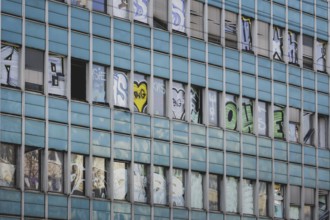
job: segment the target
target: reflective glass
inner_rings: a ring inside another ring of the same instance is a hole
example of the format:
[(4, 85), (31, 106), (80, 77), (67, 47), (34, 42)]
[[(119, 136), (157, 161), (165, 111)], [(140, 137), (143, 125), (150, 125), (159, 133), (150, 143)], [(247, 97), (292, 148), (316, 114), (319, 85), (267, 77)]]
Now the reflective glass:
[(146, 165), (142, 164), (136, 164), (135, 162), (134, 167), (134, 201), (147, 203), (148, 196), (147, 198), (148, 187), (147, 189), (148, 184), (147, 169)]
[(64, 175), (63, 177), (64, 161), (64, 157), (62, 152), (53, 151), (49, 150), (48, 153), (48, 191), (57, 192), (63, 192), (63, 183)]
[(191, 207), (193, 208), (197, 208), (202, 209), (203, 207), (203, 175), (200, 173), (196, 172), (192, 172), (191, 175)]
[(83, 155), (71, 154), (71, 194), (78, 195), (84, 195), (85, 191), (85, 168), (84, 157)]
[(106, 177), (107, 179), (106, 170), (106, 161), (104, 158), (100, 158), (94, 157), (93, 160), (92, 176), (93, 196), (99, 198), (105, 198), (106, 196), (107, 190)]
[(158, 166), (154, 166), (153, 179), (153, 187), (154, 203), (166, 205), (164, 204), (167, 204), (167, 188), (166, 173), (166, 169), (163, 167)]
[(172, 201), (174, 206), (184, 206), (185, 202), (185, 190), (184, 185), (185, 187), (185, 182), (184, 171), (180, 169), (173, 169), (172, 184)]
[(16, 182), (16, 164), (17, 150), (16, 146), (2, 143), (0, 143), (0, 186), (10, 187), (14, 187)]
[(127, 196), (128, 190), (128, 175), (127, 164), (125, 163), (118, 162), (114, 162), (114, 187), (113, 191), (114, 193), (114, 199), (123, 200), (125, 200)]
[(41, 189), (40, 188), (40, 156), (39, 151), (32, 148), (26, 148), (24, 156), (24, 184), (26, 189), (37, 190)]

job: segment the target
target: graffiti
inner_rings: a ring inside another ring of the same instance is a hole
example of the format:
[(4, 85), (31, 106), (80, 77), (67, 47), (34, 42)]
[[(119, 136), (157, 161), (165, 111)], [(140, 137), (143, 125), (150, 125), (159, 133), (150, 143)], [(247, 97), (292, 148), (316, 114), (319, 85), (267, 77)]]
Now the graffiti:
[(140, 82), (134, 81), (134, 105), (138, 112), (146, 112), (147, 108), (147, 100), (148, 96), (147, 87), (147, 83), (146, 81), (142, 81)]
[(154, 203), (161, 204), (166, 204), (167, 202), (167, 192), (166, 188), (167, 186), (165, 173), (165, 169), (166, 168), (162, 167), (155, 166), (154, 169), (153, 177), (154, 181), (153, 187), (154, 197)]
[(297, 142), (299, 139), (299, 124), (295, 123), (291, 123), (290, 121), (289, 126), (289, 140), (295, 142)]
[(209, 120), (210, 124), (217, 125), (218, 123), (218, 118), (217, 105), (218, 107), (217, 98), (217, 92), (213, 91), (209, 91), (208, 97), (209, 101)]
[(157, 78), (154, 79), (153, 88), (153, 100), (154, 114), (159, 115), (165, 115), (165, 111), (166, 93), (166, 89), (165, 80)]
[(179, 88), (179, 89), (173, 87), (172, 89), (172, 93), (173, 107), (172, 105), (173, 118), (178, 119), (184, 120), (185, 118), (185, 92), (183, 88)]
[(101, 158), (94, 158), (93, 163), (92, 175), (92, 179), (93, 193), (94, 197), (103, 198), (105, 198), (106, 194), (106, 180), (105, 163), (105, 159)]
[(275, 138), (279, 138), (283, 139), (284, 137), (283, 126), (284, 114), (283, 110), (275, 110), (274, 113), (274, 136)]
[(114, 195), (114, 199), (124, 200), (127, 194), (128, 190), (128, 176), (126, 164), (124, 163), (115, 162), (114, 165), (114, 189), (113, 191)]
[(184, 196), (184, 181), (183, 170), (175, 169), (173, 169), (174, 176), (173, 174), (172, 179), (172, 201), (174, 206), (184, 206), (184, 201), (185, 203)]
[(107, 83), (106, 78), (106, 74), (105, 67), (103, 66), (93, 64), (93, 101), (98, 102), (106, 102), (106, 85)]
[(40, 180), (39, 173), (40, 172), (39, 167), (39, 151), (37, 150), (33, 150), (26, 153), (25, 152), (24, 163), (24, 184), (27, 189), (31, 189), (38, 190), (40, 186), (39, 184)]
[(267, 116), (266, 103), (262, 102), (259, 102), (258, 105), (258, 133), (262, 135), (267, 135)]
[(297, 35), (294, 33), (290, 31), (288, 33), (288, 51), (289, 63), (298, 64), (298, 50), (297, 46), (298, 44), (297, 39)]
[(115, 72), (114, 75), (114, 104), (118, 106), (125, 107), (127, 108), (128, 106), (128, 79), (126, 74), (121, 72)]
[(1, 49), (1, 84), (4, 84), (12, 86), (18, 86), (19, 68), (18, 69), (20, 55), (19, 54), (19, 49), (15, 47), (11, 46), (2, 46)]
[(253, 104), (251, 103), (245, 104), (247, 103), (242, 103), (243, 106), (242, 111), (242, 130), (243, 132), (252, 133), (253, 131)]
[(228, 33), (236, 35), (237, 30), (237, 26), (236, 22), (229, 20), (225, 20), (225, 32)]
[(143, 202), (147, 202), (147, 177), (146, 166), (142, 164), (134, 164), (134, 201)]
[(273, 58), (282, 61), (283, 59), (283, 41), (282, 30), (280, 28), (276, 27), (274, 27), (273, 30)]
[(245, 18), (243, 15), (242, 18), (242, 49), (245, 50), (252, 50), (252, 39), (251, 28), (252, 28), (251, 19), (249, 18)]
[(61, 57), (51, 56), (50, 54), (48, 61), (48, 92), (52, 94), (55, 94), (64, 96), (65, 94), (65, 76), (63, 72), (63, 60)]
[(166, 90), (164, 80), (160, 79), (154, 79), (153, 87), (153, 91), (156, 93), (162, 94), (162, 95), (166, 94)]
[(0, 146), (0, 186), (12, 187), (15, 185), (15, 181), (16, 161), (16, 150), (15, 146), (4, 144), (6, 143), (1, 143)]
[(320, 71), (326, 71), (326, 47), (325, 43), (317, 41), (316, 48), (316, 56), (317, 70)]
[(133, 4), (134, 8), (134, 20), (137, 20), (144, 23), (147, 23), (148, 7), (148, 0), (134, 0)]
[(226, 128), (228, 129), (235, 130), (237, 125), (237, 110), (236, 103), (232, 102), (233, 101), (228, 101), (226, 104)]
[(48, 191), (57, 192), (63, 192), (63, 154), (62, 152), (50, 151), (48, 153)]
[(172, 0), (172, 20), (173, 24), (172, 29), (177, 31), (184, 32), (185, 32), (185, 0)]
[(114, 6), (113, 11), (115, 16), (123, 18), (128, 18), (128, 11), (129, 13), (128, 6), (128, 0), (113, 0), (113, 4)]
[(306, 144), (311, 144), (312, 140), (315, 130), (313, 127), (312, 129), (313, 123), (312, 119), (313, 115), (313, 114), (309, 112), (304, 112), (303, 119), (303, 142)]
[(71, 194), (78, 195), (83, 195), (84, 193), (84, 181), (85, 183), (84, 175), (85, 171), (84, 162), (84, 157), (85, 156), (72, 154), (71, 157), (71, 177), (70, 175), (71, 183)]
[(278, 218), (283, 218), (283, 201), (284, 199), (282, 186), (279, 184), (275, 184), (274, 189), (274, 216)]
[(191, 121), (195, 123), (200, 123), (201, 121), (201, 117), (200, 113), (201, 109), (200, 107), (201, 103), (200, 96), (200, 90), (196, 89), (192, 87), (190, 92), (191, 98)]

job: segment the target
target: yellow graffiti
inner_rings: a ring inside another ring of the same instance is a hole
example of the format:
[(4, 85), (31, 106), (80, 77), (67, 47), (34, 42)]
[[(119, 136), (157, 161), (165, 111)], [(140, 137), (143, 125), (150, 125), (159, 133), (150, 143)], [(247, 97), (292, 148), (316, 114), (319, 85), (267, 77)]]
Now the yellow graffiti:
[(139, 112), (143, 112), (147, 105), (147, 99), (148, 95), (147, 90), (147, 83), (144, 81), (140, 82), (136, 82), (135, 80), (134, 85), (134, 104), (138, 111)]

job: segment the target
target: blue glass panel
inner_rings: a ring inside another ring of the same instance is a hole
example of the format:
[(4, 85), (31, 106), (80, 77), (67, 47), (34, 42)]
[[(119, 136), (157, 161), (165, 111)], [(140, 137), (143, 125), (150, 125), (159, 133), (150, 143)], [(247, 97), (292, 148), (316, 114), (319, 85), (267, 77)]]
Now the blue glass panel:
[(72, 31), (71, 34), (71, 38), (72, 56), (78, 58), (86, 60), (89, 60), (89, 48), (90, 50), (89, 43), (89, 36)]
[(151, 61), (151, 57), (150, 50), (145, 50), (138, 48), (134, 48), (134, 70), (141, 73), (150, 74), (151, 72), (151, 64), (150, 66)]
[(38, 49), (44, 50), (45, 48), (45, 26), (39, 23), (34, 22), (26, 21), (26, 25), (25, 23), (26, 29), (26, 46)]
[(177, 81), (182, 82), (188, 83), (188, 61), (185, 59), (180, 58), (173, 56), (172, 59), (173, 73), (172, 71), (173, 76), (173, 80)]
[(110, 37), (110, 17), (102, 14), (96, 13), (92, 13), (93, 27), (93, 35), (95, 35), (107, 38), (108, 40)]
[(192, 61), (191, 62), (191, 84), (197, 85), (203, 87), (205, 87), (206, 79), (206, 69), (205, 64), (199, 63)]
[(22, 0), (2, 0), (1, 3), (1, 11), (9, 14), (18, 15), (16, 16), (21, 16), (22, 12)]
[(2, 14), (1, 15), (1, 36), (3, 41), (11, 42), (13, 43), (22, 44), (22, 20), (18, 18), (15, 18), (10, 16), (6, 16)]
[(89, 33), (89, 13), (87, 10), (79, 8), (73, 7), (71, 9), (71, 28), (75, 30), (77, 30), (81, 32)]
[(191, 169), (199, 171), (206, 171), (206, 149), (195, 147), (191, 147)]
[(48, 145), (49, 149), (53, 149), (62, 150), (66, 151), (68, 147), (68, 141), (67, 143), (68, 137), (68, 127), (64, 125), (52, 123), (49, 123), (48, 130), (48, 139), (49, 137)]
[(28, 0), (30, 1), (26, 1), (25, 10), (25, 14), (26, 18), (33, 19), (31, 20), (36, 20), (44, 22), (45, 20), (45, 1), (37, 0)]
[(128, 70), (132, 69), (131, 68), (131, 61), (130, 63), (131, 57), (131, 47), (127, 45), (118, 43), (114, 43), (114, 63), (115, 67), (116, 67)]
[(149, 48), (150, 50), (151, 38), (151, 31), (149, 27), (144, 26), (136, 24), (135, 23), (134, 30), (134, 45), (142, 47)]
[(50, 24), (59, 25), (57, 26), (67, 27), (68, 25), (68, 7), (66, 4), (50, 1), (49, 0), (48, 11), (48, 20)]
[(170, 61), (169, 55), (162, 54), (158, 53), (154, 52), (156, 53), (153, 53), (154, 65), (154, 75), (157, 76), (164, 78), (169, 79), (169, 75)]
[(22, 103), (21, 92), (19, 91), (6, 89), (2, 88), (1, 90), (0, 88), (0, 98), (1, 96), (0, 111), (3, 112), (13, 114), (21, 115), (22, 109), (21, 105), (22, 107), (21, 101)]
[(93, 61), (98, 63), (103, 64), (110, 65), (110, 50), (111, 52), (110, 43), (111, 45), (110, 41), (105, 40), (100, 38), (93, 37)]
[[(160, 51), (162, 52), (169, 53), (169, 39), (170, 37), (168, 32), (166, 31), (165, 31), (154, 29), (154, 50)], [(173, 49), (174, 51), (174, 48)]]
[(68, 34), (67, 30), (62, 29), (50, 26), (49, 29), (49, 51), (60, 54), (67, 55), (68, 53)]

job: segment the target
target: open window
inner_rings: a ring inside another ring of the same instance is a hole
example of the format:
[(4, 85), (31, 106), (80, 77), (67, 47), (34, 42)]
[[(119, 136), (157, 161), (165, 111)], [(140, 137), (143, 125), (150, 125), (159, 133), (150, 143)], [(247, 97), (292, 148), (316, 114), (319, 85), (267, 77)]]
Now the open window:
[(307, 36), (308, 35), (303, 35), (303, 66), (304, 68), (313, 69), (313, 45), (314, 41), (313, 37)]
[(94, 11), (97, 11), (105, 13), (107, 12), (107, 0), (92, 0), (92, 6)]
[(146, 113), (147, 113), (148, 103), (148, 85), (147, 78), (145, 75), (139, 74), (134, 74), (134, 84), (133, 89), (134, 89), (133, 93), (134, 97), (134, 108), (135, 112)]
[(128, 198), (128, 164), (123, 162), (114, 162), (113, 170), (114, 174), (113, 183), (113, 195), (114, 199), (121, 200), (129, 199)]
[(168, 203), (167, 200), (167, 192), (168, 194), (167, 187), (168, 184), (167, 179), (167, 169), (164, 167), (158, 166), (154, 166), (153, 175), (153, 199), (154, 203), (159, 204), (165, 205)]
[(56, 192), (63, 193), (64, 173), (64, 154), (65, 153), (56, 151), (50, 150), (48, 152), (48, 191), (52, 192)]
[(258, 104), (258, 131), (259, 135), (268, 136), (268, 104), (265, 102), (259, 101)]
[(114, 83), (113, 89), (114, 101), (114, 105), (119, 107), (128, 108), (128, 101), (129, 99), (128, 94), (129, 88), (128, 81), (129, 83), (128, 76), (125, 72), (115, 70), (114, 75), (114, 79), (113, 83)]
[(175, 168), (173, 169), (172, 178), (172, 198), (173, 206), (184, 206), (185, 204), (185, 174), (184, 170)]
[(265, 182), (259, 182), (258, 196), (259, 214), (261, 216), (267, 216), (268, 214), (268, 184)]
[(311, 220), (313, 219), (313, 215), (315, 204), (315, 197), (316, 197), (315, 193), (315, 189), (309, 188), (305, 188), (304, 190), (305, 198), (304, 205), (304, 220)]
[(24, 158), (24, 183), (25, 189), (34, 190), (40, 190), (41, 184), (41, 169), (40, 171), (41, 163), (41, 154), (40, 149), (30, 147), (26, 147), (25, 149)]
[(225, 108), (226, 112), (225, 118), (226, 122), (226, 128), (231, 130), (235, 130), (237, 129), (238, 113), (237, 100), (237, 96), (229, 94), (226, 94), (226, 104)]
[(288, 55), (289, 63), (292, 64), (297, 64), (298, 66), (298, 34), (294, 33), (296, 32), (288, 31)]
[(204, 200), (203, 191), (203, 176), (201, 173), (192, 171), (191, 174), (191, 207), (193, 208), (202, 209), (203, 207), (203, 198)]
[(143, 164), (139, 164), (135, 163), (134, 166), (133, 170), (134, 176), (134, 201), (146, 203), (148, 199), (148, 172), (147, 165)]
[(185, 32), (185, 14), (186, 0), (172, 0), (172, 29), (179, 32)]
[(2, 44), (1, 47), (1, 84), (15, 87), (19, 87), (19, 74), (20, 70), (19, 68), (21, 52), (19, 48), (15, 46), (11, 46)]
[(153, 106), (154, 114), (156, 115), (165, 116), (166, 114), (166, 80), (159, 78), (154, 78), (153, 85)]
[(148, 14), (149, 4), (149, 0), (134, 0), (133, 5), (133, 10), (134, 8), (133, 14), (134, 12), (133, 16), (134, 20), (139, 21), (143, 23), (148, 23)]
[(313, 123), (314, 113), (310, 112), (304, 111), (303, 118), (303, 140), (304, 144), (309, 144), (309, 145), (313, 144), (314, 138), (315, 129), (313, 127)]
[(209, 209), (212, 210), (216, 210), (214, 211), (220, 210), (220, 178), (218, 175), (214, 174), (209, 174), (209, 186), (208, 191), (209, 205)]
[(248, 133), (253, 133), (254, 128), (253, 119), (253, 100), (247, 98), (243, 98), (242, 101), (242, 112), (241, 110), (242, 116), (242, 131)]
[(243, 213), (245, 214), (249, 214), (253, 215), (254, 213), (254, 202), (255, 202), (254, 198), (255, 184), (252, 180), (244, 179), (243, 178), (242, 185), (242, 197)]
[(184, 84), (182, 83), (173, 82), (172, 95), (172, 100), (173, 104), (172, 105), (172, 110), (173, 118), (176, 119), (184, 120), (185, 118), (185, 91)]
[(208, 93), (208, 108), (209, 124), (215, 126), (219, 126), (220, 124), (220, 114), (219, 110), (220, 102), (220, 93), (214, 90), (209, 90)]
[(106, 103), (107, 101), (107, 78), (106, 67), (102, 65), (94, 64), (93, 65), (93, 101), (95, 102), (102, 103)]
[(227, 47), (229, 47), (237, 49), (237, 14), (227, 11), (225, 13), (225, 42)]
[(76, 59), (72, 59), (71, 62), (71, 98), (73, 99), (85, 101), (86, 99), (86, 62), (81, 60)]
[(85, 193), (85, 169), (86, 171), (85, 164), (85, 158), (83, 155), (75, 154), (71, 154), (71, 194), (76, 195), (84, 195)]
[(64, 68), (63, 57), (54, 55), (49, 55), (48, 60), (48, 93), (63, 96), (65, 96), (66, 88), (66, 78), (64, 74)]
[(326, 72), (326, 43), (320, 40), (317, 40), (316, 47), (315, 46), (316, 52), (316, 58), (315, 60), (317, 71), (324, 72)]
[(324, 149), (328, 148), (329, 139), (328, 135), (328, 131), (329, 117), (324, 115), (318, 115), (318, 143), (319, 147)]
[(117, 17), (128, 19), (129, 15), (129, 2), (132, 0), (113, 0), (113, 15)]
[(204, 31), (204, 16), (204, 5), (203, 3), (196, 0), (192, 0), (191, 2), (190, 13), (190, 26), (191, 36), (194, 37), (198, 38), (203, 39)]
[(282, 107), (278, 106), (274, 106), (274, 117), (273, 121), (274, 131), (274, 137), (276, 138), (283, 139), (285, 138), (284, 131), (284, 109)]
[(208, 5), (208, 41), (211, 42), (220, 44), (221, 42), (221, 15), (220, 13), (221, 9)]
[(290, 219), (295, 220), (301, 219), (300, 218), (300, 205), (301, 201), (300, 194), (301, 196), (300, 187), (298, 186), (290, 186), (290, 212), (289, 210), (290, 215)]
[(273, 39), (272, 43), (273, 49), (273, 58), (277, 60), (283, 61), (283, 29), (279, 27), (275, 26), (273, 28)]
[(270, 28), (268, 23), (260, 21), (257, 21), (258, 29), (258, 54), (268, 57), (269, 55), (269, 38)]
[(0, 141), (0, 186), (9, 187), (15, 187), (16, 185), (16, 180), (17, 160), (17, 151), (18, 147), (14, 145), (10, 144), (2, 143)]
[(242, 50), (248, 51), (252, 51), (252, 21), (253, 23), (252, 19), (244, 16), (242, 16), (241, 19), (241, 36)]
[(299, 140), (300, 122), (300, 110), (295, 108), (290, 107), (289, 110), (289, 141), (296, 142), (300, 141)]
[(284, 186), (283, 186), (280, 184), (275, 184), (274, 187), (274, 217), (279, 218), (283, 218), (284, 216), (284, 197), (285, 199), (284, 190)]
[(201, 88), (195, 87), (196, 86), (191, 86), (190, 99), (191, 97), (191, 122), (196, 123), (202, 123), (202, 92)]
[(237, 178), (231, 177), (227, 177), (226, 189), (226, 211), (228, 212), (237, 213), (238, 211), (238, 193), (239, 181)]
[(153, 23), (154, 27), (159, 28), (166, 30), (168, 29), (168, 0), (154, 0), (153, 3)]
[(100, 198), (106, 198), (107, 190), (107, 179), (106, 164), (106, 160), (105, 158), (95, 157), (93, 158), (92, 177), (93, 197)]
[(26, 48), (25, 55), (25, 89), (39, 92), (43, 92), (44, 84), (43, 86), (44, 76), (44, 52), (42, 51), (30, 48)]

